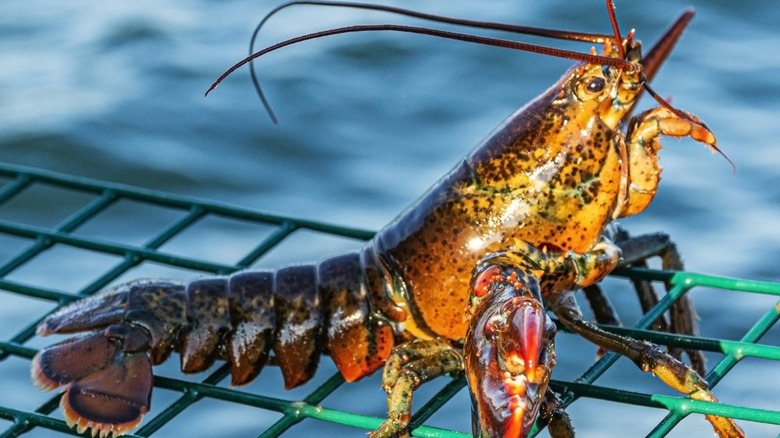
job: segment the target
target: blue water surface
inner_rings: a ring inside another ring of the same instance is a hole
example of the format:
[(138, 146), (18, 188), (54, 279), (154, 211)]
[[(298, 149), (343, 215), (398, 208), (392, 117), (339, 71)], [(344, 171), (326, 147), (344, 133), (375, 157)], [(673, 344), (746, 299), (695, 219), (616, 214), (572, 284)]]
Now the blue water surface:
[[(247, 69), (239, 70), (206, 99), (202, 93), (221, 72), (245, 55), (253, 26), (276, 2), (186, 0), (177, 3), (60, 1), (0, 2), (0, 157), (3, 161), (366, 229), (379, 229), (422, 193), (513, 111), (548, 87), (573, 63), (566, 60), (398, 33), (352, 34), (303, 43), (264, 57), (256, 66), (281, 123), (272, 125), (252, 90)], [(685, 7), (696, 6), (698, 14), (653, 85), (676, 106), (699, 115), (718, 136), (719, 145), (737, 166), (734, 174), (727, 161), (691, 140), (666, 139), (662, 159), (664, 178), (656, 200), (647, 211), (622, 223), (636, 233), (662, 230), (673, 235), (691, 271), (780, 282), (780, 153), (776, 149), (780, 135), (780, 10), (772, 0), (729, 1), (679, 0), (644, 2), (616, 0), (623, 33), (632, 28), (648, 46)], [(440, 1), (386, 3), (459, 17), (607, 33), (611, 32), (603, 1)], [(303, 33), (346, 24), (391, 22), (413, 24), (420, 22), (373, 12), (296, 6), (271, 21), (261, 35), (260, 46)], [(695, 293), (704, 335), (735, 338), (768, 304), (705, 291)], [(637, 419), (630, 407), (609, 403), (593, 403), (571, 411), (580, 436), (644, 436), (663, 415)], [(753, 360), (723, 382), (716, 393), (726, 401), (778, 410), (777, 387), (756, 382), (777, 380), (778, 364)], [(184, 421), (162, 436), (256, 436), (263, 428), (241, 427), (243, 417), (223, 405), (208, 411), (224, 421)], [(334, 404), (347, 408), (364, 399), (381, 415), (384, 398), (376, 382), (347, 392)], [(258, 265), (313, 260), (355, 243), (300, 248)], [(437, 417), (438, 425), (469, 429), (466, 393), (455, 407)], [(671, 436), (700, 436), (711, 433), (700, 417), (687, 419)], [(776, 436), (780, 427), (746, 423), (755, 436)], [(615, 378), (653, 380), (628, 365)], [(592, 360), (565, 356), (565, 341), (559, 348), (560, 373), (566, 374), (566, 361)], [(81, 265), (75, 260), (73, 266), (56, 268), (63, 281)], [(587, 45), (557, 42), (558, 46), (586, 51)], [(332, 434), (316, 424), (307, 431)], [(39, 217), (47, 205), (28, 213)], [(777, 345), (778, 334), (766, 340)]]

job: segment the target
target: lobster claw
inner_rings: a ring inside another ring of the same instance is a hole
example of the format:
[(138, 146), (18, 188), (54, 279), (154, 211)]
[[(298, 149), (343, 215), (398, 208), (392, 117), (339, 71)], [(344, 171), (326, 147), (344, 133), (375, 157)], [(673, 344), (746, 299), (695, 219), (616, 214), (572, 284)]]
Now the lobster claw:
[(472, 429), (475, 436), (492, 437), (525, 437), (531, 429), (544, 399), (551, 373), (554, 366), (554, 344), (555, 326), (547, 316), (541, 303), (530, 293), (524, 284), (517, 290), (518, 283), (499, 283), (493, 292), (482, 301), (473, 312), (473, 319), (466, 337), (464, 349), (466, 371), (472, 401), (473, 421)]
[(77, 426), (78, 433), (82, 433), (88, 428), (92, 428), (93, 436), (107, 437), (111, 432), (115, 437), (128, 432), (139, 424), (143, 416), (149, 409), (153, 378), (150, 359), (146, 353), (137, 349), (148, 343), (148, 333), (139, 327), (128, 325), (112, 325), (103, 332), (70, 339), (41, 350), (33, 359), (31, 371), (32, 381), (42, 390), (51, 390), (64, 385), (64, 393), (59, 404), (70, 427)]

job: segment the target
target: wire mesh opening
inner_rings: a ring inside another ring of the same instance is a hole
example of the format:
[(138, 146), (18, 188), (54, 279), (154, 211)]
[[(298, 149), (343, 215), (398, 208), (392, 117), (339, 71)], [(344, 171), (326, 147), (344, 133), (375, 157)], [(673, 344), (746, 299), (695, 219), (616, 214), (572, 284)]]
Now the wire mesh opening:
[[(4, 164), (0, 166), (0, 361), (0, 436), (73, 436), (58, 410), (59, 395), (37, 391), (28, 378), (30, 361), (38, 349), (60, 340), (57, 336), (42, 338), (35, 336), (36, 325), (55, 308), (94, 293), (111, 284), (140, 277), (194, 278), (205, 275), (226, 274), (259, 264), (274, 266), (297, 261), (296, 253), (309, 259), (356, 247), (373, 235), (372, 231), (346, 228), (119, 185)], [(247, 387), (230, 388), (227, 366), (217, 365), (210, 372), (190, 376), (180, 373), (175, 358), (156, 368), (152, 409), (132, 436), (168, 436), (186, 428), (210, 427), (225, 431), (225, 436), (295, 436), (314, 433), (327, 436), (360, 435), (381, 424), (385, 400), (376, 375), (347, 386), (326, 357), (312, 383), (285, 393), (279, 372), (272, 366)], [(634, 337), (665, 345), (693, 348), (716, 354), (717, 361), (710, 361), (707, 379), (717, 396), (719, 383), (739, 374), (741, 361), (753, 361), (776, 370), (780, 347), (758, 342), (773, 330), (780, 315), (780, 284), (647, 269), (631, 269), (615, 273), (615, 277), (641, 278), (672, 284), (672, 288), (648, 314), (639, 317), (630, 328), (609, 328)], [(780, 425), (780, 410), (774, 401), (751, 399), (749, 388), (719, 404), (693, 401), (667, 391), (634, 390), (599, 377), (632, 364), (610, 353), (571, 376), (555, 374), (551, 386), (568, 401), (575, 426), (591, 420), (593, 410), (606, 406), (611, 415), (650, 416), (656, 427), (639, 433), (664, 437), (683, 422), (700, 420), (703, 413), (733, 417), (743, 424)], [(740, 322), (741, 335), (734, 339), (679, 336), (646, 329), (679, 298), (693, 289), (702, 290), (715, 300), (721, 292), (739, 294), (745, 299), (765, 298), (753, 319)], [(469, 405), (462, 375), (427, 383), (415, 397), (414, 436), (460, 437), (469, 435)], [(559, 334), (559, 349), (575, 336)], [(754, 384), (780, 386), (780, 382), (759, 382)], [(616, 419), (600, 419), (603, 425), (614, 423)], [(590, 414), (577, 415), (576, 410), (590, 410)], [(634, 367), (631, 376), (643, 376)], [(707, 424), (700, 429), (709, 434)]]

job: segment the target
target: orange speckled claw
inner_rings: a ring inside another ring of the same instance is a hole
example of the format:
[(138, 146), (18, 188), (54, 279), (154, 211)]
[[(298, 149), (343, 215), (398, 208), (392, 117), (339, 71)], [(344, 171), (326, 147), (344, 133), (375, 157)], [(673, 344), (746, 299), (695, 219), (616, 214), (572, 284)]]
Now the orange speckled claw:
[(474, 412), (473, 432), (475, 436), (508, 437), (526, 437), (532, 426), (544, 399), (554, 362), (554, 344), (555, 326), (547, 316), (540, 302), (528, 290), (538, 288), (534, 281), (523, 281), (518, 289), (515, 283), (502, 282), (495, 284), (492, 293), (478, 305), (474, 312), (474, 318), (466, 337), (464, 349), (465, 366)]

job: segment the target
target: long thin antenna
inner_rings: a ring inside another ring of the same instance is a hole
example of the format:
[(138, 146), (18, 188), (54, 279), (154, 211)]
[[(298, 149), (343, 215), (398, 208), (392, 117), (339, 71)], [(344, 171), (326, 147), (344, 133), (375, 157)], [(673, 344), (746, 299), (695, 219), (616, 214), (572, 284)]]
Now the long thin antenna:
[(222, 74), (209, 88), (206, 92), (206, 96), (219, 85), (225, 78), (244, 65), (266, 54), (287, 46), (313, 39), (340, 34), (360, 32), (383, 31), (395, 31), (425, 35), (490, 46), (524, 51), (597, 64), (633, 71), (637, 69), (635, 65), (628, 61), (621, 59), (567, 50), (503, 39), (493, 38), (422, 27), (391, 24), (373, 24), (371, 25), (355, 25), (342, 27), (311, 33), (286, 40), (267, 47), (239, 61)]
[[(256, 26), (251, 37), (249, 47), (249, 56), (255, 52), (254, 45), (261, 29), (269, 19), (279, 12), (289, 7), (301, 5), (335, 7), (370, 10), (384, 12), (421, 19), (429, 21), (482, 29), (495, 30), (558, 39), (588, 42), (595, 44), (602, 44), (612, 39), (611, 35), (603, 34), (578, 32), (508, 24), (495, 22), (470, 20), (425, 13), (402, 8), (382, 5), (361, 3), (345, 1), (308, 1), (300, 0), (282, 4), (271, 10)], [(260, 85), (254, 63), (250, 63), (250, 74), (254, 88), (263, 106), (274, 124), (278, 124), (278, 120)]]

